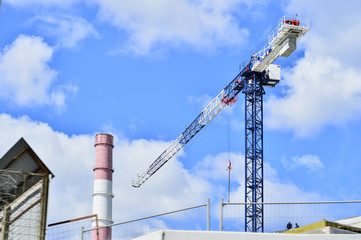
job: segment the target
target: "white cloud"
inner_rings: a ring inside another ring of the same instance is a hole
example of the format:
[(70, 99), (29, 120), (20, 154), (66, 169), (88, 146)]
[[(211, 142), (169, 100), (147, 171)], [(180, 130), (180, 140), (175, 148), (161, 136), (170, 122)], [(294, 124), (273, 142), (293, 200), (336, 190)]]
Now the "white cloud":
[(237, 22), (236, 17), (232, 15), (234, 10), (242, 1), (237, 0), (229, 1), (194, 1), (192, 2), (184, 0), (167, 1), (165, 0), (125, 1), (94, 0), (100, 6), (99, 16), (104, 22), (109, 22), (120, 30), (125, 32), (130, 35), (121, 50), (133, 52), (138, 55), (146, 54), (158, 50), (159, 45), (172, 47), (183, 46), (189, 46), (195, 49), (202, 50), (213, 50), (223, 47), (239, 47), (244, 43), (248, 36), (248, 30), (239, 28)]
[(316, 56), (311, 53), (307, 52), (305, 58), (301, 59), (291, 71), (285, 72), (285, 83), (287, 87), (284, 96), (279, 97), (273, 96), (265, 103), (266, 119), (265, 123), (274, 128), (283, 129), (293, 129), (298, 136), (305, 136), (315, 134), (325, 125), (337, 125), (342, 124), (350, 120), (361, 117), (361, 105), (359, 104), (361, 99), (361, 72), (350, 66), (345, 65), (336, 58), (325, 56)]
[[(170, 161), (140, 188), (131, 188), (131, 181), (140, 173), (145, 170), (168, 145), (168, 142), (139, 139), (130, 141), (125, 139), (119, 139), (115, 135), (114, 162), (113, 189), (115, 196), (113, 203), (113, 217), (116, 222), (191, 206), (206, 202), (207, 197), (218, 202), (221, 196), (226, 196), (226, 189), (228, 158), (228, 154), (223, 153), (213, 156), (207, 156), (191, 170), (185, 169), (177, 157)], [(0, 151), (3, 155), (21, 136), (25, 139), (44, 162), (55, 175), (51, 183), (49, 217), (49, 221), (53, 222), (92, 214), (92, 209), (93, 168), (95, 155), (93, 135), (75, 135), (69, 136), (63, 133), (55, 131), (47, 124), (33, 121), (27, 117), (14, 118), (6, 114), (0, 114)], [(287, 196), (286, 200), (315, 200), (315, 194), (304, 192), (295, 185), (282, 183), (277, 176), (277, 172), (266, 162), (265, 167), (265, 194), (267, 201), (278, 200), (282, 197)], [(232, 201), (243, 199), (244, 191), (242, 187), (244, 183), (244, 155), (232, 153)], [(291, 189), (295, 194), (290, 196), (286, 195)]]
[(57, 78), (58, 72), (51, 68), (49, 64), (53, 56), (54, 49), (46, 44), (41, 37), (23, 35), (19, 35), (13, 43), (5, 47), (3, 51), (0, 55), (0, 98), (13, 103), (19, 106), (44, 105), (54, 105), (58, 107), (63, 107), (65, 103), (65, 97), (76, 92), (78, 88), (72, 85), (66, 85), (52, 86)]
[[(231, 202), (244, 202), (245, 192), (244, 193), (245, 176), (244, 155), (242, 154), (230, 153), (230, 157), (228, 153), (221, 153), (213, 156), (209, 155), (207, 156), (201, 161), (196, 164), (192, 171), (199, 177), (201, 177), (212, 183), (212, 188), (218, 191), (217, 197), (226, 196), (228, 177), (228, 172), (226, 169), (228, 166), (228, 161), (230, 158), (232, 163), (231, 180)], [(306, 192), (294, 183), (290, 182), (285, 183), (279, 177), (276, 169), (273, 168), (268, 162), (264, 162), (264, 194), (265, 202), (279, 202), (314, 201), (319, 200), (321, 196), (319, 194), (312, 192)], [(300, 158), (302, 165), (312, 168), (312, 164), (316, 164), (319, 167), (321, 166), (317, 164), (322, 164), (316, 156), (305, 155)]]
[(120, 210), (114, 215), (123, 220), (136, 217), (168, 211), (189, 206), (200, 203), (204, 203), (211, 192), (211, 187), (208, 182), (184, 169), (177, 157), (173, 158), (156, 173), (145, 183), (141, 187), (136, 189), (131, 186), (131, 181), (136, 180), (136, 176), (146, 170), (150, 165), (169, 144), (168, 142), (164, 142), (149, 140), (140, 139), (132, 141), (122, 140), (119, 142), (114, 150), (116, 172), (114, 177), (115, 185), (115, 193), (117, 198), (117, 202), (121, 203), (116, 207)]
[[(359, 2), (355, 1), (342, 2), (338, 1), (290, 1), (286, 11), (291, 12), (299, 11), (305, 16), (311, 17), (311, 30), (304, 36), (299, 45), (306, 48), (304, 57), (297, 62), (294, 68), (285, 71), (283, 80), (284, 92), (283, 96), (272, 96), (265, 104), (266, 124), (273, 128), (280, 129), (292, 129), (297, 136), (307, 136), (315, 134), (327, 125), (337, 125), (344, 124), (361, 116), (361, 108), (359, 103), (361, 99), (361, 65), (358, 59), (361, 52), (361, 48), (357, 41), (361, 34), (361, 17), (358, 12)], [(319, 11), (327, 6), (327, 11)], [(336, 16), (349, 16), (347, 17), (334, 17)]]
[(291, 170), (295, 169), (299, 167), (305, 167), (307, 168), (309, 173), (312, 172), (316, 171), (324, 167), (323, 163), (320, 161), (319, 157), (314, 155), (309, 154), (305, 154), (307, 155), (291, 157), (291, 159), (290, 160), (285, 157), (282, 157), (281, 161), (286, 169)]
[[(27, 117), (14, 118), (6, 114), (0, 114), (0, 153), (5, 154), (16, 141), (23, 137), (55, 175), (51, 183), (49, 217), (50, 222), (73, 218), (91, 214), (92, 208), (93, 173), (92, 169), (95, 160), (94, 135), (75, 135), (69, 136), (63, 133), (54, 131), (48, 124), (33, 121)], [(113, 201), (114, 209), (113, 216), (116, 221), (127, 220), (134, 218), (190, 206), (206, 202), (207, 197), (211, 194), (211, 186), (207, 181), (192, 174), (184, 168), (180, 162), (175, 158), (140, 188), (136, 189), (131, 186), (131, 181), (136, 179), (137, 173), (143, 172), (170, 143), (141, 139), (130, 141), (123, 139), (119, 139), (115, 135), (116, 141), (114, 151), (114, 166), (115, 172), (113, 176), (114, 185), (113, 189), (115, 196)]]
[(199, 96), (187, 96), (187, 101), (193, 105), (200, 106), (202, 109), (206, 107), (214, 98), (207, 94), (203, 94)]
[(239, 167), (240, 159), (241, 159), (245, 158), (241, 154), (229, 153), (220, 153), (215, 156), (209, 155), (205, 156), (202, 161), (197, 163), (193, 169), (197, 176), (200, 176), (205, 178), (209, 180), (217, 180), (215, 181), (223, 180), (227, 180), (228, 178), (228, 171), (227, 169), (229, 164), (229, 160), (231, 160), (232, 168), (233, 170), (235, 163), (237, 167)]
[(281, 181), (277, 181), (273, 182), (266, 179), (264, 183), (264, 194), (265, 202), (304, 202), (319, 201), (323, 198), (319, 193), (315, 192), (310, 192), (306, 191), (295, 184), (290, 182), (286, 183)]
[(326, 55), (338, 58), (340, 61), (352, 66), (361, 66), (358, 60), (361, 51), (361, 47), (357, 39), (361, 36), (361, 17), (359, 13), (359, 8), (361, 4), (358, 0), (339, 1), (335, 0), (321, 0), (317, 1), (307, 0), (293, 0), (287, 2), (286, 11), (293, 14), (298, 13), (302, 17), (308, 17), (311, 21), (311, 31), (303, 38), (307, 45), (307, 49), (311, 50), (313, 54), (318, 54), (322, 57)]
[(70, 48), (74, 47), (81, 41), (89, 37), (94, 37), (99, 38), (99, 33), (95, 29), (93, 25), (84, 19), (82, 18), (68, 15), (54, 16), (50, 16), (37, 17), (35, 20), (42, 22), (39, 26), (42, 33), (52, 36), (56, 37), (60, 47), (65, 47)]
[[(318, 193), (312, 192), (308, 192), (304, 190), (295, 184), (291, 182), (285, 182), (280, 179), (278, 175), (277, 170), (272, 167), (268, 162), (264, 162), (264, 202), (286, 202), (309, 201), (316, 201), (321, 199), (321, 197)], [(237, 188), (232, 190), (231, 195), (231, 202), (244, 202), (245, 200), (244, 183), (245, 185), (244, 172), (244, 156), (242, 156), (241, 162), (237, 164), (238, 163), (233, 160), (231, 164), (235, 165), (232, 172), (231, 178), (235, 178), (238, 184)], [(234, 183), (232, 185), (234, 188)]]

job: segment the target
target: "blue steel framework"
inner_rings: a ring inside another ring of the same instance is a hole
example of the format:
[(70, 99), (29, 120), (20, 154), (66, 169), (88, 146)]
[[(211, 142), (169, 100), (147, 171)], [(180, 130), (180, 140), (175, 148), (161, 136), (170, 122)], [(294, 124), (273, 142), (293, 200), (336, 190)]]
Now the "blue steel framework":
[(245, 73), (245, 80), (244, 78), (245, 85), (243, 92), (245, 95), (245, 202), (254, 204), (245, 204), (245, 232), (249, 231), (253, 232), (264, 231), (263, 218), (263, 195), (263, 95), (265, 92), (262, 85), (263, 80), (267, 80), (262, 73), (250, 71)]

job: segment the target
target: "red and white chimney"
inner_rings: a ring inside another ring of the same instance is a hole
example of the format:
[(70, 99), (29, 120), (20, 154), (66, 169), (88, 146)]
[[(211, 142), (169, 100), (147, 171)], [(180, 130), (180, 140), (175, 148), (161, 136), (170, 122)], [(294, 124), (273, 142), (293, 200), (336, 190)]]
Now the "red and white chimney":
[[(113, 223), (112, 216), (112, 200), (114, 196), (112, 190), (112, 175), (114, 171), (112, 166), (113, 156), (112, 152), (114, 147), (113, 142), (113, 136), (108, 134), (102, 134), (104, 133), (95, 135), (95, 166), (93, 170), (95, 175), (94, 180), (93, 205), (93, 214), (97, 214), (98, 218), (98, 227), (109, 225)], [(92, 231), (92, 240), (111, 240), (111, 227), (107, 228), (100, 228), (97, 233), (96, 229)], [(96, 227), (96, 223), (94, 220), (91, 227)]]

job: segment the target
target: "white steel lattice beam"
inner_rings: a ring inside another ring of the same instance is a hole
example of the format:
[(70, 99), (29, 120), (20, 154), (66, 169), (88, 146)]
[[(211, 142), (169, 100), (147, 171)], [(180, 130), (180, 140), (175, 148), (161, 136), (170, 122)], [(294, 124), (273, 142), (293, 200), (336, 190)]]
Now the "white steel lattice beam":
[(138, 175), (138, 179), (132, 182), (132, 187), (139, 187), (157, 171), (178, 152), (204, 127), (227, 105), (232, 105), (237, 99), (237, 95), (243, 88), (242, 73), (247, 70), (245, 68), (207, 105), (197, 117), (185, 130), (177, 139), (173, 141), (167, 149), (151, 164), (147, 170), (140, 175)]

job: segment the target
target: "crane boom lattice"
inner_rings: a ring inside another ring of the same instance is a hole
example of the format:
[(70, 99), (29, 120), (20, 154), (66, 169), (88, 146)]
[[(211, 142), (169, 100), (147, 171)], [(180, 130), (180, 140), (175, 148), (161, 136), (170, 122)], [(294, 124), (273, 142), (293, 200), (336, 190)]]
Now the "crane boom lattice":
[(237, 100), (237, 96), (239, 92), (243, 89), (242, 71), (207, 105), (197, 117), (185, 130), (177, 139), (173, 141), (170, 145), (148, 168), (145, 172), (138, 176), (137, 180), (132, 182), (132, 187), (139, 187), (148, 179), (179, 151), (205, 126), (227, 105), (232, 104)]

